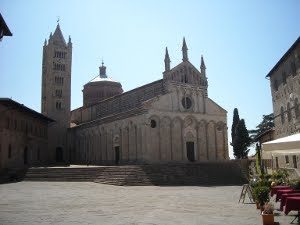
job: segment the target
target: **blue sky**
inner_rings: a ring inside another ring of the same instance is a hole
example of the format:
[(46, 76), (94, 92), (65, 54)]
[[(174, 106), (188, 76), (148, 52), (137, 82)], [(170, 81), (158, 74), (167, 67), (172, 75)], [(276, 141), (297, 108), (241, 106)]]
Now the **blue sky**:
[(72, 109), (82, 106), (82, 86), (97, 75), (103, 57), (106, 66), (108, 75), (121, 82), (125, 91), (162, 78), (162, 73), (164, 69), (164, 52), (167, 45), (171, 61), (171, 67), (175, 66), (181, 62), (181, 48), (183, 36), (185, 36), (189, 51), (189, 61), (199, 68), (202, 54), (206, 63), (209, 86), (208, 96), (228, 111), (228, 120), (229, 142), (233, 108), (237, 107), (241, 118), (245, 119), (247, 128), (252, 129), (261, 121), (262, 115), (272, 112), (272, 102), (269, 83), (265, 76), (298, 37), (300, 33), (300, 1), (296, 0), (282, 1), (267, 0), (261, 1), (257, 0), (247, 1), (234, 0), (222, 1), (213, 0), (207, 1), (181, 1), (177, 0), (151, 1), (127, 0), (95, 1), (53, 0), (49, 1), (29, 0), (25, 1), (9, 0), (1, 0), (0, 5), (1, 13), (14, 36), (5, 38), (0, 43), (0, 97), (10, 97), (19, 102), (40, 112), (42, 48), (45, 38), (49, 38), (50, 32), (54, 32), (59, 16), (61, 29), (66, 40), (71, 35), (73, 46), (72, 83)]

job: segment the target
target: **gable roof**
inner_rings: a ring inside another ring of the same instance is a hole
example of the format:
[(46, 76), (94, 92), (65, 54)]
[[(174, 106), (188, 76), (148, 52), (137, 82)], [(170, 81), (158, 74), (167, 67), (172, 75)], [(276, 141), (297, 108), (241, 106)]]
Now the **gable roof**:
[(289, 55), (295, 48), (299, 43), (300, 45), (300, 37), (298, 37), (296, 41), (293, 44), (281, 58), (271, 70), (266, 76), (266, 77), (270, 77), (272, 74)]
[(16, 110), (27, 114), (31, 116), (32, 117), (40, 119), (45, 121), (46, 122), (54, 122), (54, 120), (48, 117), (44, 116), (44, 115), (33, 110), (29, 108), (24, 105), (17, 102), (9, 98), (0, 98), (0, 104), (5, 106), (9, 108), (11, 109), (9, 110)]
[(201, 75), (200, 71), (190, 62), (188, 61), (184, 61), (180, 63), (171, 69), (170, 72), (175, 71), (179, 68), (182, 67), (187, 64), (187, 65), (192, 67), (199, 75)]

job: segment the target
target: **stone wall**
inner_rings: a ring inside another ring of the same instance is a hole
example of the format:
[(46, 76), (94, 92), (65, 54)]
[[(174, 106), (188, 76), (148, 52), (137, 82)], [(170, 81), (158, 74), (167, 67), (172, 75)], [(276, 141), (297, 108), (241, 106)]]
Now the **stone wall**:
[(300, 132), (300, 44), (299, 44), (287, 55), (286, 55), (282, 61), (270, 75), (270, 81), (273, 103), (273, 110), (275, 118), (275, 138), (278, 138), (290, 135), (294, 133)]
[[(173, 114), (173, 116), (153, 114), (152, 112), (145, 114), (110, 123), (83, 128), (77, 128), (72, 130), (72, 136), (71, 140), (74, 140), (71, 146), (71, 163), (102, 164), (115, 164), (115, 148), (119, 146), (120, 152), (120, 163), (148, 163), (171, 162), (188, 162), (187, 155), (186, 142), (194, 142), (195, 161), (204, 161), (209, 160), (211, 161), (228, 159), (227, 134), (227, 127), (224, 121), (217, 121), (212, 120), (208, 121), (204, 119), (200, 120), (193, 116)], [(155, 126), (152, 122), (155, 121)]]
[(37, 117), (29, 115), (26, 113), (21, 113), (18, 109), (13, 107), (9, 108), (4, 107), (0, 104), (0, 110), (2, 114), (0, 118), (0, 171), (3, 169), (21, 168), (29, 166), (36, 165), (46, 164), (49, 159), (49, 155), (47, 151), (48, 136), (47, 127), (47, 122), (36, 118)]
[(272, 167), (273, 169), (284, 168), (293, 169), (297, 170), (300, 175), (300, 154), (298, 153), (287, 153), (285, 154), (273, 154), (272, 161), (273, 167)]

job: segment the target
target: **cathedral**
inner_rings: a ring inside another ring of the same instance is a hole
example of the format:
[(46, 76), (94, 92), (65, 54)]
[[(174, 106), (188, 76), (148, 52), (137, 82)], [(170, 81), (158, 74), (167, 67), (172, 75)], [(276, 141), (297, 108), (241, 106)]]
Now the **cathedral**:
[(71, 93), (71, 78), (72, 48), (71, 37), (66, 43), (58, 23), (54, 33), (45, 42), (43, 49), (42, 82), (42, 114), (56, 121), (49, 128), (48, 134), (49, 138), (49, 153), (53, 161), (77, 164), (109, 165), (118, 164), (142, 164), (180, 162), (219, 161), (228, 159), (227, 124), (227, 112), (220, 106), (208, 97), (208, 84), (205, 64), (202, 55), (199, 69), (190, 63), (188, 56), (188, 49), (185, 39), (183, 39), (182, 50), (182, 62), (172, 68), (170, 64), (170, 57), (166, 48), (164, 61), (165, 69), (162, 73), (162, 78), (124, 93), (121, 83), (116, 81), (106, 73), (106, 68), (103, 62), (99, 69), (99, 74), (83, 86), (83, 106), (70, 111)]

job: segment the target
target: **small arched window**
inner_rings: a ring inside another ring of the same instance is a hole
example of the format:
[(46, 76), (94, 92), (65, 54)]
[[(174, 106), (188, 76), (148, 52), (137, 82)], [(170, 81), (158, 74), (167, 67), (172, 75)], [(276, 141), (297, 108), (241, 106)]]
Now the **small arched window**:
[(281, 115), (280, 113), (281, 119), (281, 120), (282, 125), (285, 121), (284, 114), (284, 109), (282, 105), (281, 110)]
[(182, 100), (182, 106), (186, 109), (190, 109), (192, 106), (192, 101), (190, 97), (184, 97)]
[(287, 108), (287, 113), (288, 121), (291, 121), (292, 116), (291, 113), (290, 104), (288, 101)]
[(150, 124), (151, 128), (156, 128), (157, 124), (155, 120), (153, 119), (151, 119)]

